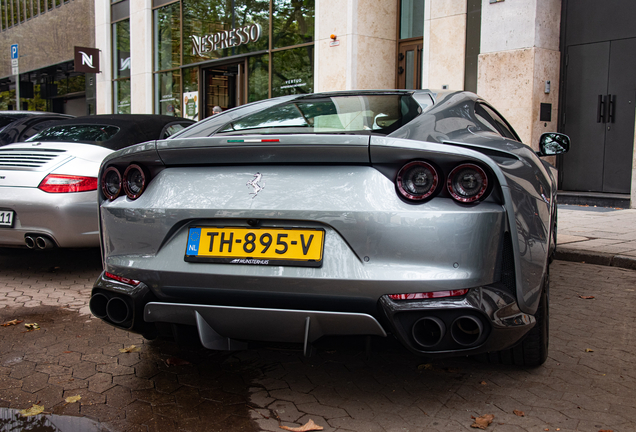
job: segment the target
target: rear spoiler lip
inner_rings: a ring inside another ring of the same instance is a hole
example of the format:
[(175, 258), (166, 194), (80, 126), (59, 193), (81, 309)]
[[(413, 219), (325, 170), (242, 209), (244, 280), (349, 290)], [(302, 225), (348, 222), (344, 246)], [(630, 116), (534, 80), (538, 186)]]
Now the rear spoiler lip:
[(165, 166), (186, 165), (197, 165), (250, 164), (295, 163), (370, 164), (369, 149), (370, 135), (338, 134), (292, 134), (288, 135), (243, 135), (217, 136), (202, 138), (171, 139), (157, 142), (157, 151)]

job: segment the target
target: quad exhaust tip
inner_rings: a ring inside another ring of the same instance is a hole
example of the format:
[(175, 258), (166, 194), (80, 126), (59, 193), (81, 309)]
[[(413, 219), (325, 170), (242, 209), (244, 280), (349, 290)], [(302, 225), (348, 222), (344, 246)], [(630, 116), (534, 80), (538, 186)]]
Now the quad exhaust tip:
[(109, 320), (116, 324), (121, 324), (125, 322), (131, 318), (131, 311), (129, 307), (127, 302), (123, 299), (119, 297), (113, 297), (106, 303), (106, 314)]
[(424, 317), (416, 321), (412, 328), (412, 336), (416, 343), (426, 348), (432, 348), (439, 344), (442, 340), (446, 331), (445, 323), (440, 319), (436, 317)]
[(467, 315), (458, 317), (454, 320), (451, 326), (451, 335), (454, 341), (460, 345), (467, 347), (475, 345), (481, 340), (484, 330), (481, 320), (473, 316)]

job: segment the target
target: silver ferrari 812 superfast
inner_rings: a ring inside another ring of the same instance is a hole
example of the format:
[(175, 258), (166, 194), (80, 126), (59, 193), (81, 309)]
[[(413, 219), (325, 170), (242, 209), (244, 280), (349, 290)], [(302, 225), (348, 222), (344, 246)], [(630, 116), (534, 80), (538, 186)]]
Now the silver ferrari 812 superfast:
[(570, 139), (556, 132), (542, 135), (537, 152), (520, 140), (507, 121), (486, 102), (471, 92), (406, 91), (354, 91), (288, 96), (245, 105), (208, 118), (167, 139), (138, 144), (106, 156), (99, 173), (99, 211), (104, 270), (93, 287), (90, 306), (94, 315), (113, 325), (151, 338), (166, 333), (179, 335), (195, 330), (202, 345), (213, 350), (244, 349), (250, 341), (298, 343), (309, 355), (320, 337), (331, 336), (394, 337), (413, 352), (430, 356), (480, 355), (491, 362), (536, 366), (546, 361), (548, 345), (549, 264), (556, 244), (556, 170), (538, 157), (567, 152)]

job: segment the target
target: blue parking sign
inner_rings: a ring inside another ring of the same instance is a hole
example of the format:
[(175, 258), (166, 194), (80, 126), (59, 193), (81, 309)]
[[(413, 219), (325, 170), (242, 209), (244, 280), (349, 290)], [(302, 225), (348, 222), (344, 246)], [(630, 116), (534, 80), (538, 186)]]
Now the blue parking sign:
[(12, 44), (10, 49), (11, 51), (11, 59), (18, 59), (18, 44)]

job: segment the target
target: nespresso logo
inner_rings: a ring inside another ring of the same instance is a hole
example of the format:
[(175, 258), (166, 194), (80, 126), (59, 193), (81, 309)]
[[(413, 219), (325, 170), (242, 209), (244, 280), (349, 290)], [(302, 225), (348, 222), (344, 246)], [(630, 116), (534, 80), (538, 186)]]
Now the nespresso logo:
[(239, 28), (201, 36), (195, 35), (190, 36), (193, 46), (192, 55), (203, 56), (207, 53), (221, 49), (234, 47), (258, 41), (262, 33), (262, 27), (258, 24), (253, 24)]

